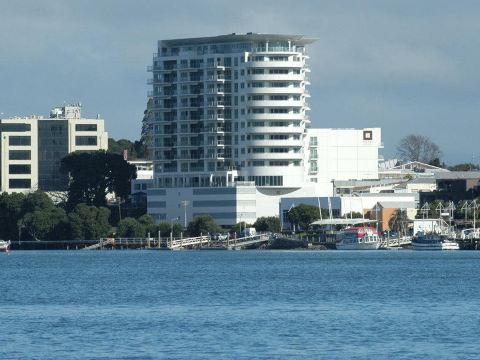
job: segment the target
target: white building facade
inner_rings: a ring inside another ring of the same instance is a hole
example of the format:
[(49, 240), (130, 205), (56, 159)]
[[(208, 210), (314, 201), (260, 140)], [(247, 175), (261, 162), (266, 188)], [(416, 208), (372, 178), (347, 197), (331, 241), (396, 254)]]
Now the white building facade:
[(108, 135), (105, 131), (104, 120), (99, 118), (93, 119), (81, 118), (81, 105), (73, 105), (53, 108), (48, 118), (36, 116), (28, 117), (19, 117), (0, 119), (0, 131), (1, 137), (0, 150), (1, 192), (26, 192), (40, 189), (46, 191), (57, 191), (64, 190), (67, 182), (67, 176), (59, 172), (61, 158), (70, 153), (76, 151), (93, 151), (108, 148)]
[[(158, 49), (148, 70), (152, 72), (150, 98), (152, 151), (154, 168), (154, 186), (148, 193), (148, 211), (157, 221), (179, 219), (187, 222), (197, 215), (209, 214), (221, 225), (231, 225), (241, 221), (252, 223), (260, 216), (278, 215), (279, 199), (283, 196), (330, 195), (332, 190), (331, 175), (317, 172), (315, 176), (310, 170), (309, 124), (308, 109), (308, 57), (305, 47), (313, 41), (301, 35), (287, 35), (247, 33), (209, 37), (158, 41)], [(370, 171), (369, 163), (364, 172), (357, 171), (351, 176), (362, 176)], [(379, 144), (375, 142), (377, 158), (371, 159), (377, 169)], [(317, 158), (317, 168), (324, 169), (323, 158)], [(328, 143), (325, 151), (330, 151), (338, 144)], [(333, 164), (328, 162), (325, 169), (330, 172)], [(363, 141), (352, 146), (367, 146)], [(323, 140), (323, 132), (314, 135)], [(318, 153), (328, 157), (321, 148)]]

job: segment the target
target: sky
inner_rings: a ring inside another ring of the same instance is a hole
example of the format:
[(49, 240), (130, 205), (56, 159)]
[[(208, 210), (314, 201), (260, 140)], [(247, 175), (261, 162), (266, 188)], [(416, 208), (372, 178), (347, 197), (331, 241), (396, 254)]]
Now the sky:
[(173, 1), (73, 0), (0, 0), (0, 117), (35, 115), (47, 116), (51, 107), (67, 103), (82, 102), (84, 116), (95, 117), (97, 113), (104, 117), (110, 137), (134, 140), (140, 138), (141, 122), (149, 88), (146, 82), (151, 75), (145, 68), (151, 64), (158, 40), (245, 32), (303, 34), (317, 39), (308, 49), (309, 54), (312, 127), (343, 128), (381, 127), (384, 147), (381, 152), (385, 158), (395, 157), (397, 144), (404, 135), (420, 134), (428, 137), (440, 146), (446, 164), (465, 162), (480, 163), (480, 153), (477, 140), (480, 133), (479, 111), (480, 107), (480, 1), (407, 0), (389, 1), (382, 0), (286, 1), (217, 1), (177, 0)]

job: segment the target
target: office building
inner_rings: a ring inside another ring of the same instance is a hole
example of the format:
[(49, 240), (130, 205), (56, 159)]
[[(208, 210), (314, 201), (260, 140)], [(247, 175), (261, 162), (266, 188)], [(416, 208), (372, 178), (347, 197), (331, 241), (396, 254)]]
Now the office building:
[(93, 151), (108, 148), (108, 135), (105, 131), (104, 120), (99, 118), (87, 119), (81, 117), (81, 108), (79, 104), (52, 108), (49, 118), (37, 116), (0, 119), (0, 127), (1, 137), (0, 152), (1, 192), (25, 192), (40, 189), (46, 191), (60, 191), (66, 189), (68, 175), (59, 173), (61, 159), (69, 153), (76, 151)]

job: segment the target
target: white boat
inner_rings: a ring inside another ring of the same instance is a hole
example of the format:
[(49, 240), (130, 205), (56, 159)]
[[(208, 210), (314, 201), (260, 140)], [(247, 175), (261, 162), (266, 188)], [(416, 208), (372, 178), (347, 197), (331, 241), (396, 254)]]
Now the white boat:
[(444, 235), (433, 232), (431, 233), (418, 232), (412, 240), (412, 248), (415, 250), (459, 250), (459, 245), (455, 240), (451, 239)]
[(364, 226), (357, 227), (352, 227), (344, 229), (340, 234), (340, 241), (336, 243), (336, 248), (339, 250), (376, 250), (380, 247), (381, 239), (378, 234), (375, 228)]
[(6, 242), (8, 241), (0, 240), (0, 252), (8, 252), (10, 247), (10, 241)]

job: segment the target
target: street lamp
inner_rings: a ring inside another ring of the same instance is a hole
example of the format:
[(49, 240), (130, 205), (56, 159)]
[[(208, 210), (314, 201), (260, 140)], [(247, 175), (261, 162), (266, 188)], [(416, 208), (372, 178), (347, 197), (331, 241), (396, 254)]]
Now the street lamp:
[(182, 200), (181, 203), (184, 209), (184, 227), (186, 230), (187, 226), (187, 206), (191, 203), (187, 200)]

